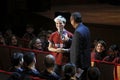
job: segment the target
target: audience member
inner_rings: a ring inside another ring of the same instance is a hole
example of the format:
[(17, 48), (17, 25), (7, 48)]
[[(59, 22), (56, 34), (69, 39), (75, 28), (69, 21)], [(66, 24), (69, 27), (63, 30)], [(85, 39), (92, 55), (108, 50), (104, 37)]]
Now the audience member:
[(120, 57), (120, 49), (119, 45), (115, 44), (111, 45), (109, 48), (110, 52), (113, 51), (116, 55), (116, 56)]
[(11, 38), (10, 36), (8, 43), (9, 41), (8, 45), (11, 46), (22, 47), (22, 45), (20, 44), (17, 36), (13, 34), (12, 36), (11, 34)]
[(95, 38), (97, 39), (94, 39), (91, 45), (91, 51), (94, 51), (95, 50), (95, 46), (98, 41), (102, 39), (99, 38)]
[(99, 80), (100, 78), (100, 74), (101, 74), (99, 69), (96, 67), (92, 67), (88, 68), (87, 74), (88, 80)]
[(64, 75), (62, 79), (59, 80), (77, 80), (76, 75), (75, 77), (76, 71), (76, 66), (75, 65), (71, 63), (68, 63), (64, 65), (63, 68), (63, 73)]
[(107, 56), (106, 47), (106, 42), (102, 40), (100, 40), (96, 43), (95, 48), (96, 49), (92, 52), (91, 53), (91, 61), (98, 60), (103, 60), (103, 58)]
[(59, 80), (60, 77), (54, 72), (55, 62), (55, 57), (50, 54), (46, 56), (44, 60), (45, 69), (41, 74), (46, 78), (44, 79), (51, 80)]
[(5, 40), (1, 32), (0, 33), (0, 44), (5, 45), (6, 45)]
[(40, 39), (36, 37), (37, 38), (34, 38), (30, 41), (29, 46), (29, 48), (37, 50), (43, 50), (42, 45), (42, 43)]
[(33, 25), (31, 24), (27, 24), (26, 28), (26, 32), (23, 36), (23, 39), (30, 41), (31, 40), (34, 38), (35, 38), (35, 34), (33, 33), (34, 31)]
[(50, 36), (53, 32), (52, 30), (48, 30), (47, 33), (47, 37), (46, 35), (47, 39), (48, 40)]
[(47, 36), (47, 32), (43, 30), (44, 31), (41, 31), (38, 35), (38, 39), (39, 37), (42, 43), (42, 46), (44, 51), (48, 51), (48, 39), (46, 38)]
[(36, 58), (34, 53), (32, 52), (26, 52), (24, 55), (24, 59), (25, 67), (23, 73), (27, 75), (36, 76), (40, 76), (40, 72), (37, 70), (35, 66), (36, 62)]
[(38, 36), (42, 42), (42, 46), (44, 51), (48, 51), (48, 47), (49, 43), (48, 40), (52, 32), (51, 30), (45, 31), (44, 30), (42, 31), (38, 34)]
[(11, 57), (11, 60), (12, 66), (9, 71), (11, 72), (15, 72), (22, 73), (23, 72), (23, 68), (22, 68), (24, 60), (23, 57), (23, 53), (19, 52), (15, 52), (17, 53), (13, 53)]
[(4, 34), (5, 41), (7, 45), (9, 44), (9, 40), (13, 34), (12, 30), (11, 29), (7, 29)]
[(102, 60), (104, 61), (116, 63), (119, 63), (119, 56), (120, 50), (118, 45), (114, 44), (110, 46), (108, 52), (108, 56), (107, 56)]

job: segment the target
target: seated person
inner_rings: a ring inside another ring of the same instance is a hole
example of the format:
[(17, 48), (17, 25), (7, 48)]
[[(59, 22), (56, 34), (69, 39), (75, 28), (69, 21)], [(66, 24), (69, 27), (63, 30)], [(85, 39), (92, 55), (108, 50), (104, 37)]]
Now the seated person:
[(54, 72), (55, 60), (54, 56), (53, 56), (49, 54), (49, 55), (46, 56), (44, 60), (45, 69), (41, 74), (46, 78), (44, 79), (51, 80), (59, 80), (60, 77)]
[(32, 52), (27, 52), (26, 54), (25, 52), (24, 59), (25, 67), (23, 73), (23, 74), (35, 76), (40, 76), (40, 72), (37, 70), (35, 66), (36, 62), (36, 58), (34, 53)]
[(108, 53), (109, 51), (108, 56), (107, 56), (102, 60), (104, 61), (116, 63), (118, 63), (117, 57), (118, 59), (119, 55), (119, 49), (118, 45), (114, 44), (110, 46), (108, 51)]
[(13, 34), (13, 33), (12, 29), (8, 28), (3, 35), (3, 36), (5, 39), (6, 44), (8, 45), (9, 44), (9, 40), (10, 38)]
[(26, 31), (27, 32), (23, 35), (23, 39), (30, 41), (31, 40), (34, 38), (35, 38), (35, 34), (33, 33), (34, 31), (33, 25), (31, 24), (27, 24)]
[(63, 68), (63, 73), (64, 75), (62, 79), (59, 80), (77, 80), (76, 76), (75, 78), (76, 70), (76, 66), (75, 65), (71, 63), (68, 63), (64, 65)]
[(37, 38), (34, 38), (30, 41), (29, 46), (29, 48), (37, 50), (43, 50), (42, 45), (42, 43), (40, 39), (36, 37)]
[(98, 60), (103, 60), (105, 56), (106, 57), (107, 56), (106, 49), (107, 51), (106, 46), (106, 42), (104, 40), (101, 40), (97, 41), (97, 42), (95, 46), (95, 48), (93, 52), (91, 52), (91, 61)]
[(8, 40), (9, 43), (8, 44), (9, 46), (22, 47), (22, 45), (20, 44), (17, 36), (13, 34), (12, 36), (11, 34), (11, 36)]
[(100, 76), (100, 70), (96, 67), (90, 67), (87, 72), (88, 80), (99, 80)]
[(3, 36), (1, 31), (0, 34), (0, 44), (5, 45), (6, 45), (4, 37)]
[(17, 52), (15, 53), (13, 53), (11, 57), (12, 68), (10, 68), (10, 72), (15, 72), (22, 73), (23, 70), (22, 67), (24, 61), (23, 58), (23, 53)]

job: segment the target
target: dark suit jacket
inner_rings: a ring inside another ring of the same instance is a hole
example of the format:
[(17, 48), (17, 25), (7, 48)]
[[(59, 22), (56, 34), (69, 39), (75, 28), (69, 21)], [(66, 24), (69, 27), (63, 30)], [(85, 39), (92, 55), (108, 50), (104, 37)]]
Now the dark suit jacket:
[(89, 67), (90, 65), (90, 57), (91, 59), (90, 54), (90, 32), (88, 28), (84, 25), (81, 23), (80, 23), (75, 30), (74, 35), (72, 41), (72, 43), (70, 53), (70, 58), (71, 62), (75, 64), (77, 68), (80, 68), (85, 69)]
[(17, 68), (13, 67), (8, 71), (12, 72), (16, 72), (21, 73), (23, 72), (23, 69), (21, 68)]
[(47, 71), (47, 70), (43, 70), (45, 71), (41, 72), (42, 76), (44, 76), (44, 79), (49, 80), (59, 80), (60, 78), (55, 72), (52, 74)]
[(37, 70), (33, 70), (27, 67), (26, 66), (23, 72), (23, 74), (34, 76), (38, 76), (36, 77), (40, 76), (40, 72), (36, 69)]

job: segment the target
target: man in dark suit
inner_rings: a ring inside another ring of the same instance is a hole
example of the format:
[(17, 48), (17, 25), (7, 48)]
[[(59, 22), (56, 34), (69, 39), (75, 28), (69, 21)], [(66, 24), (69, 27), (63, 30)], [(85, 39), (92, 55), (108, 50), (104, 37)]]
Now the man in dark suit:
[(90, 67), (90, 32), (89, 30), (82, 22), (81, 14), (79, 12), (75, 12), (71, 14), (70, 21), (73, 27), (74, 29), (75, 27), (74, 37), (73, 35), (72, 43), (70, 51), (70, 58), (72, 64), (73, 62), (76, 66), (77, 68), (77, 72), (79, 75), (82, 71), (83, 72), (80, 77), (81, 80), (87, 80), (86, 74), (87, 72), (88, 67)]

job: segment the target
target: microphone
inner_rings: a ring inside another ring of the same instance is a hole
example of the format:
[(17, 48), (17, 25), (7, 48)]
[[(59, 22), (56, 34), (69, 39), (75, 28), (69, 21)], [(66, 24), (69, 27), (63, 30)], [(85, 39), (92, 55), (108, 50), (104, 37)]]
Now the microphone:
[(63, 31), (64, 30), (60, 30), (60, 32), (59, 32), (63, 41), (65, 38)]

